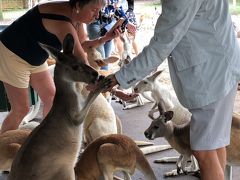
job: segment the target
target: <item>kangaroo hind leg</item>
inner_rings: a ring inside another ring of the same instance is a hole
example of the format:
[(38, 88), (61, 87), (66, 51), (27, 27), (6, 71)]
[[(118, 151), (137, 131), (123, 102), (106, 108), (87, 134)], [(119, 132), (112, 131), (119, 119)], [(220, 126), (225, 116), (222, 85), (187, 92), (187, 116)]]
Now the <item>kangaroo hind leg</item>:
[(59, 179), (64, 180), (75, 180), (75, 174), (73, 170), (73, 167), (72, 169), (68, 168), (61, 168), (54, 176), (52, 179), (57, 180), (61, 180)]

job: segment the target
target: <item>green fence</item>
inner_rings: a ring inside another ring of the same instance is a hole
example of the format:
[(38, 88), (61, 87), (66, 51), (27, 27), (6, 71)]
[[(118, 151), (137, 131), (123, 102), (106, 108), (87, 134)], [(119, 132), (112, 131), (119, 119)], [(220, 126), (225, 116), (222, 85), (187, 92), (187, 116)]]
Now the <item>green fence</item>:
[[(3, 84), (0, 80), (0, 112), (2, 112), (9, 111), (11, 108), (10, 104), (8, 100), (7, 95)], [(29, 90), (29, 101), (30, 105), (35, 105), (38, 100), (38, 96), (36, 92), (33, 90), (34, 89), (30, 87)]]

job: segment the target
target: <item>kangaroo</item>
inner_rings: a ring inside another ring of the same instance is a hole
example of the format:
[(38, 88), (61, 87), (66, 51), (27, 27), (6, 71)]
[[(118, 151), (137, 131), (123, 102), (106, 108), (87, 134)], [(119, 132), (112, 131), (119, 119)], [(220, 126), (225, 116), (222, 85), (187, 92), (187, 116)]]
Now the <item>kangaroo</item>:
[[(100, 93), (92, 104), (83, 122), (83, 134), (84, 144), (88, 144), (95, 139), (103, 135), (105, 135), (115, 133), (122, 133), (122, 127), (120, 119), (117, 117), (112, 107), (108, 102), (102, 93)], [(95, 49), (97, 48), (92, 47), (87, 50), (88, 59), (89, 63), (94, 69), (98, 71), (99, 74), (102, 74), (102, 72), (99, 73), (100, 69), (99, 63), (101, 63), (102, 59), (102, 57), (100, 53)], [(76, 89), (79, 94), (85, 99), (89, 94), (89, 91), (85, 88), (86, 84), (83, 82), (77, 82), (76, 85)], [(110, 63), (116, 61), (117, 57), (111, 57), (107, 59), (107, 63)], [(54, 66), (49, 66), (51, 67), (50, 72), (54, 72)]]
[(231, 133), (231, 138), (230, 145), (226, 147), (227, 153), (227, 161), (229, 165), (233, 165), (240, 166), (240, 114), (234, 113), (233, 114), (232, 120)]
[[(86, 144), (88, 144), (95, 139), (104, 135), (111, 134), (121, 134), (122, 132), (122, 126), (121, 121), (117, 115), (115, 113), (111, 105), (101, 93), (92, 104), (83, 124), (84, 138)], [(100, 71), (100, 67), (107, 64), (116, 62), (119, 58), (117, 57), (111, 56), (108, 58), (103, 60), (101, 54), (97, 51), (95, 47), (91, 47), (93, 48), (89, 48), (87, 52), (89, 64), (101, 74), (105, 71)], [(78, 90), (83, 96), (87, 96), (88, 92), (85, 88), (83, 83), (78, 83)], [(137, 141), (135, 142), (139, 145), (149, 145), (152, 144), (147, 142), (141, 141)]]
[[(164, 137), (169, 143), (180, 155), (176, 165), (177, 165), (177, 171), (175, 172), (171, 172), (172, 174), (166, 173), (165, 176), (175, 175), (180, 173), (181, 171), (185, 173), (198, 171), (198, 165), (196, 160), (192, 154), (192, 151), (190, 145), (190, 125), (189, 123), (180, 125), (177, 125), (170, 121), (173, 117), (173, 111), (166, 111), (161, 114), (161, 112), (159, 118), (153, 119), (153, 120), (151, 124), (144, 133), (146, 137), (147, 138), (151, 140), (152, 140), (158, 137)], [(191, 158), (191, 165), (187, 167), (187, 161), (190, 160)], [(159, 107), (159, 112), (161, 111), (161, 107)], [(157, 106), (161, 106), (160, 104)]]
[(120, 36), (120, 40), (122, 41), (123, 45), (123, 49), (120, 53), (119, 51), (121, 58), (118, 64), (121, 68), (124, 64), (128, 64), (132, 59), (132, 51), (131, 53), (132, 47), (132, 41), (128, 35), (126, 34), (128, 33), (124, 33), (124, 34)]
[(30, 111), (25, 117), (24, 117), (20, 125), (25, 125), (30, 121), (35, 118), (37, 114), (39, 111), (41, 102), (40, 97), (34, 106), (33, 104)]
[(91, 67), (85, 64), (78, 58), (73, 55), (74, 41), (71, 34), (67, 34), (63, 42), (63, 53), (47, 45), (40, 44), (42, 48), (46, 50), (51, 56), (55, 58), (57, 62), (54, 72), (54, 80), (56, 88), (56, 96), (55, 94), (53, 105), (49, 113), (39, 126), (33, 130), (18, 152), (13, 162), (8, 179), (11, 180), (51, 180), (55, 179), (68, 180), (75, 180), (74, 168), (78, 155), (81, 137), (80, 126), (84, 119), (92, 103), (102, 90), (109, 86), (110, 80), (102, 79), (95, 91), (90, 93), (86, 100), (83, 104), (80, 96), (76, 90), (76, 82), (95, 83), (98, 78), (98, 72)]
[(225, 180), (232, 180), (232, 166), (240, 166), (240, 114), (234, 113), (233, 114), (232, 121), (231, 134), (231, 138), (230, 145), (226, 147), (227, 155), (227, 165), (225, 171)]
[(88, 145), (77, 163), (75, 168), (76, 180), (88, 180), (99, 179), (102, 174), (105, 180), (113, 180), (113, 173), (117, 171), (123, 171), (126, 179), (131, 180), (130, 174), (134, 174), (135, 168), (138, 168), (144, 175), (147, 180), (156, 180), (154, 173), (147, 160), (143, 154), (134, 141), (130, 138), (124, 135), (116, 134), (111, 134), (113, 135), (108, 135), (98, 138)]
[[(181, 105), (177, 98), (175, 94), (170, 88), (165, 85), (161, 84), (159, 80), (160, 75), (162, 74), (163, 70), (156, 72), (152, 75), (139, 82), (134, 88), (135, 93), (142, 93), (150, 91), (151, 92), (151, 96), (155, 101), (155, 103), (151, 110), (150, 110), (148, 115), (151, 119), (155, 119), (154, 117), (154, 113), (158, 111), (162, 114), (167, 111), (173, 111), (174, 113), (172, 118), (171, 121), (172, 122), (177, 125), (182, 125), (190, 122), (191, 117), (191, 113), (185, 108)], [(171, 157), (164, 157), (160, 159), (155, 160), (155, 162), (174, 162), (178, 161), (179, 166), (181, 166), (180, 164), (185, 162), (180, 161), (182, 157), (181, 154), (179, 158), (179, 156)], [(171, 176), (179, 173), (180, 171), (178, 170), (179, 172), (175, 171), (168, 173), (164, 174), (167, 176)], [(194, 164), (192, 170), (193, 168), (195, 172), (196, 163), (197, 164), (195, 159), (193, 163)], [(191, 168), (187, 168), (188, 170), (191, 171)], [(190, 159), (193, 159), (192, 155)]]
[[(182, 164), (182, 169), (184, 169), (184, 163), (186, 164), (185, 160), (189, 160), (186, 156), (189, 156), (191, 152), (190, 145), (190, 140), (189, 136), (190, 132), (189, 128), (189, 124), (183, 125), (176, 125), (170, 121), (166, 123), (164, 121), (170, 120), (172, 116), (170, 111), (163, 114), (163, 115), (158, 118), (154, 119), (150, 126), (145, 132), (145, 136), (150, 139), (154, 139), (158, 137), (164, 137), (168, 140), (169, 144), (181, 154), (179, 159)], [(236, 113), (233, 113), (232, 121), (231, 134), (231, 140), (230, 145), (226, 147), (227, 155), (227, 166), (225, 174), (225, 179), (230, 180), (232, 175), (231, 174), (231, 166), (240, 166), (240, 115)], [(191, 162), (190, 166), (186, 167), (186, 172), (197, 172), (198, 168), (197, 162), (195, 158), (191, 154)], [(182, 172), (179, 171), (179, 167), (178, 169), (165, 173), (165, 176), (175, 176)], [(154, 162), (166, 162), (165, 159), (159, 159)], [(185, 156), (182, 160), (180, 158)], [(167, 162), (173, 162), (173, 160)], [(179, 164), (179, 161), (176, 163)], [(187, 155), (185, 155), (187, 151)]]
[(153, 114), (158, 111), (157, 107), (160, 102), (162, 104), (161, 112), (168, 111), (173, 111), (174, 113), (172, 121), (177, 124), (183, 124), (189, 122), (191, 117), (191, 113), (185, 108), (181, 105), (176, 96), (170, 89), (160, 83), (159, 79), (158, 79), (161, 74), (163, 70), (162, 71), (158, 71), (149, 77), (148, 77), (136, 84), (134, 88), (134, 92), (139, 93), (143, 93), (148, 91), (152, 92), (151, 93), (152, 98), (155, 100), (155, 103), (151, 110), (150, 110), (148, 116), (152, 119), (154, 119)]
[(29, 135), (31, 131), (29, 130), (22, 130), (19, 129), (15, 130), (10, 130), (0, 134), (0, 171), (10, 171), (13, 159), (23, 143), (25, 141)]
[[(84, 140), (86, 144), (88, 144), (97, 138), (102, 136), (104, 135), (111, 134), (122, 133), (122, 127), (120, 119), (117, 117), (111, 105), (103, 95), (102, 93), (98, 95), (96, 99), (92, 104), (86, 117), (83, 123)], [(100, 70), (100, 66), (98, 64), (100, 59), (102, 61), (102, 57), (100, 53), (94, 48), (89, 48), (87, 52), (89, 63), (92, 67), (98, 71)], [(77, 90), (83, 97), (87, 97), (89, 93), (86, 89), (84, 83), (78, 83), (77, 86)]]
[[(132, 55), (132, 51), (131, 53), (132, 47), (132, 38), (127, 34), (129, 33), (125, 33), (119, 37), (120, 40), (117, 40), (116, 44), (119, 46), (124, 46), (120, 48), (119, 49), (119, 53), (121, 58), (120, 59), (118, 63), (119, 68), (120, 68), (126, 64), (127, 64), (131, 61), (133, 56)], [(118, 102), (123, 105), (123, 109), (125, 110), (141, 106), (143, 106), (145, 102), (144, 101), (141, 95), (138, 96), (134, 98), (134, 100), (129, 101), (125, 101), (121, 99), (117, 98), (117, 102)], [(131, 88), (127, 89), (124, 90), (126, 92), (132, 93), (133, 91), (132, 86)], [(121, 88), (119, 87), (118, 87), (119, 89)], [(124, 89), (120, 89), (122, 90)], [(121, 42), (118, 42), (119, 41)]]

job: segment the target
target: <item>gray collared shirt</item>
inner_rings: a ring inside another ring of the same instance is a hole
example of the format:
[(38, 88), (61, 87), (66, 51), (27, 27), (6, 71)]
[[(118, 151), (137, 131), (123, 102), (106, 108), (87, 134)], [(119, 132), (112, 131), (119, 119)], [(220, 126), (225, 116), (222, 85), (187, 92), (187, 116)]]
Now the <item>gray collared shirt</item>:
[(228, 0), (162, 0), (162, 13), (159, 17), (154, 31), (154, 35), (151, 39), (149, 45), (144, 48), (142, 52), (127, 65), (122, 68), (116, 73), (116, 77), (119, 83), (122, 88), (127, 88), (133, 85), (138, 81), (144, 78), (154, 70), (168, 57), (168, 61), (172, 83), (180, 102), (189, 109), (201, 107), (218, 100), (227, 94), (240, 79), (240, 51), (230, 16), (228, 12)]

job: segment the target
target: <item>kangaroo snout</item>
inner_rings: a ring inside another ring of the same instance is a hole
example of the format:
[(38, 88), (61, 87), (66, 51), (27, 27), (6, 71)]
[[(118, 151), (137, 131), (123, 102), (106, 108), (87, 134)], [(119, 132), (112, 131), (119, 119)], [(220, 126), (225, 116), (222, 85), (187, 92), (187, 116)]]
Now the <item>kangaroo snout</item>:
[(151, 134), (147, 129), (144, 133), (145, 137), (150, 140), (152, 139), (151, 136)]
[(106, 77), (102, 75), (99, 75), (98, 77), (98, 81), (100, 81), (104, 79)]
[(136, 87), (133, 89), (135, 93), (139, 93), (138, 90), (138, 88)]
[(98, 80), (99, 76), (98, 72), (96, 71), (92, 72), (92, 74), (93, 78), (92, 83), (94, 83)]
[(94, 84), (97, 80), (98, 82), (99, 76), (98, 72), (94, 70), (93, 72), (92, 70), (89, 74), (89, 75), (91, 78), (90, 83), (93, 83)]

